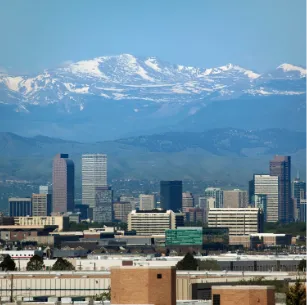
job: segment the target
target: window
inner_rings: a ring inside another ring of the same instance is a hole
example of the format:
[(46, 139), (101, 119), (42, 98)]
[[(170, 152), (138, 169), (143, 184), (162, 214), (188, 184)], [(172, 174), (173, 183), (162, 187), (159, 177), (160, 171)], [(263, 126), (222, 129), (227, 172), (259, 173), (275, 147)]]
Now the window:
[(214, 294), (213, 297), (213, 305), (220, 305), (220, 295), (218, 294)]
[(157, 279), (161, 279), (162, 278), (162, 274), (157, 274)]

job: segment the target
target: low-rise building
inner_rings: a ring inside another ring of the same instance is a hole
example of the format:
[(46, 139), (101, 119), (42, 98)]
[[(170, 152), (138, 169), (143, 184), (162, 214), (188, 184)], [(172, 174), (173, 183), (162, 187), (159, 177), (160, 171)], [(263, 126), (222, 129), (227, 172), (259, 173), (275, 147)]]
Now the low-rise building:
[(229, 286), (225, 285), (223, 286), (212, 286), (212, 305), (229, 305), (244, 304), (255, 305), (259, 304), (266, 305), (275, 305), (275, 286), (248, 286), (250, 285), (242, 286)]
[(68, 229), (69, 227), (69, 218), (66, 216), (35, 216), (31, 217), (26, 216), (28, 217), (16, 217), (14, 218), (15, 224), (15, 226), (42, 226), (49, 225), (56, 226), (58, 227), (58, 231), (64, 231)]
[(165, 230), (170, 229), (176, 229), (179, 224), (178, 221), (183, 222), (183, 215), (178, 215), (170, 210), (156, 209), (154, 210), (142, 210), (136, 211), (138, 210), (133, 210), (128, 216), (128, 230), (130, 231), (135, 230), (137, 235), (165, 235)]
[(263, 211), (258, 208), (213, 208), (215, 209), (210, 209), (208, 217), (208, 227), (221, 227), (229, 229), (229, 235), (247, 235), (259, 233), (263, 233)]

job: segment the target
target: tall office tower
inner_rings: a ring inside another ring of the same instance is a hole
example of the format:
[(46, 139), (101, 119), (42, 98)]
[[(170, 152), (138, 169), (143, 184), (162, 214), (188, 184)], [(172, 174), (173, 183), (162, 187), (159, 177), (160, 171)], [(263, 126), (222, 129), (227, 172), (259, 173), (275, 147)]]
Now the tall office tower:
[(204, 197), (207, 198), (211, 198), (211, 197), (215, 198), (215, 208), (222, 208), (223, 206), (223, 192), (220, 188), (209, 187), (205, 189), (205, 192)]
[(262, 194), (258, 194), (253, 196), (253, 206), (251, 206), (255, 208), (259, 208), (263, 211), (264, 219), (265, 222), (268, 222), (267, 217), (267, 195)]
[(101, 187), (107, 187), (107, 155), (103, 154), (83, 154), (82, 157), (82, 204), (88, 204), (91, 208), (95, 207), (95, 201), (96, 203), (95, 195), (95, 191), (96, 187), (100, 188)]
[(184, 192), (183, 194), (182, 192), (182, 210), (185, 214), (190, 208), (194, 208), (194, 198), (192, 193), (188, 192)]
[(74, 210), (74, 175), (75, 171), (74, 166), (74, 162), (68, 158), (70, 156), (67, 154), (57, 154), (53, 161), (53, 189), (52, 196), (53, 208), (53, 212), (59, 213), (63, 212), (72, 211)]
[(156, 206), (155, 195), (140, 194), (139, 197), (139, 204), (140, 210), (153, 210)]
[(291, 199), (291, 156), (275, 156), (273, 160), (270, 163), (270, 176), (278, 176), (279, 196), (279, 207), (278, 211), (279, 215), (278, 220), (284, 223), (287, 223), (293, 221), (293, 203)]
[(182, 209), (182, 181), (160, 181), (160, 207), (163, 209), (168, 210), (177, 211)]
[(224, 208), (246, 208), (248, 205), (248, 196), (247, 192), (239, 189), (233, 189), (235, 190), (231, 190), (223, 191), (223, 198)]
[(32, 216), (50, 216), (52, 211), (52, 198), (51, 194), (32, 194)]
[(113, 221), (113, 192), (111, 188), (112, 187), (96, 187), (95, 192), (95, 206), (93, 209), (93, 219), (95, 222), (102, 223), (109, 223)]
[(306, 224), (306, 199), (302, 199), (300, 203), (300, 211), (299, 218), (300, 222), (305, 222)]
[(255, 196), (254, 197), (255, 207), (259, 207), (264, 209), (264, 216), (266, 222), (277, 222), (279, 213), (279, 197), (278, 176), (264, 175), (254, 174), (254, 192)]
[(299, 220), (300, 218), (300, 201), (306, 199), (306, 182), (303, 181), (302, 182), (298, 176), (293, 182), (292, 185), (292, 191), (294, 214), (294, 218), (295, 220)]
[(39, 186), (39, 194), (52, 194), (52, 190), (51, 186), (44, 185), (40, 185), (42, 186)]
[(249, 182), (248, 195), (248, 204), (252, 206), (255, 206), (254, 197), (255, 194), (254, 191), (255, 193), (254, 188), (254, 180), (250, 180)]

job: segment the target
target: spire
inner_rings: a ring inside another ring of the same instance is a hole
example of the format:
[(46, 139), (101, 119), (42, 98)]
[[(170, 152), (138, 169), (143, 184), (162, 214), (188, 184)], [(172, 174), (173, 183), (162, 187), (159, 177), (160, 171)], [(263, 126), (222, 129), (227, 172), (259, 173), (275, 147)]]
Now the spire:
[(296, 179), (299, 180), (300, 180), (299, 170), (297, 170), (297, 175)]

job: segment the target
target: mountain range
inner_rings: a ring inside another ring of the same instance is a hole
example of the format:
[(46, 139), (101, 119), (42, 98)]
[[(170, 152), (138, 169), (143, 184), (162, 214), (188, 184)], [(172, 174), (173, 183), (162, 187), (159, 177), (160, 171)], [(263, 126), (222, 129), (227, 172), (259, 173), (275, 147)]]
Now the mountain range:
[(232, 64), (214, 68), (200, 68), (167, 63), (154, 57), (144, 58), (126, 54), (116, 56), (106, 56), (70, 63), (56, 69), (45, 70), (42, 74), (28, 76), (0, 74), (0, 131), (10, 131), (26, 136), (42, 135), (80, 141), (113, 140), (117, 138), (173, 131), (200, 131), (216, 128), (225, 128), (229, 127), (247, 129), (283, 128), (305, 131), (306, 68), (285, 63), (273, 70), (263, 74)]
[(0, 133), (0, 180), (5, 179), (29, 180), (44, 183), (51, 180), (52, 160), (55, 154), (60, 152), (69, 154), (76, 164), (76, 179), (81, 181), (81, 155), (85, 153), (106, 153), (108, 157), (108, 174), (110, 184), (113, 179), (161, 179), (183, 179), (200, 180), (209, 182), (218, 181), (222, 185), (245, 185), (254, 173), (268, 173), (269, 160), (276, 154), (292, 155), (292, 171), (294, 175), (300, 169), (301, 176), (305, 175), (306, 163), (306, 133), (279, 129), (259, 130), (226, 129), (215, 129), (202, 132), (171, 132), (146, 136), (130, 137), (112, 141), (103, 141), (92, 143), (84, 143), (40, 136), (28, 138), (11, 133)]

